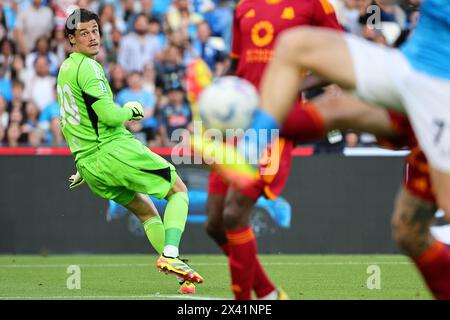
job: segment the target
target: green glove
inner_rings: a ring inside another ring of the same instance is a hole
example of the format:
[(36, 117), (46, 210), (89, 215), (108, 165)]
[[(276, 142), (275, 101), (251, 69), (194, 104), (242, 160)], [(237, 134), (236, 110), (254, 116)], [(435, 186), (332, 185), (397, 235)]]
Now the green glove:
[(130, 109), (132, 112), (132, 117), (129, 119), (132, 120), (140, 120), (144, 117), (144, 113), (142, 105), (139, 102), (135, 101), (131, 101), (126, 103), (125, 103), (123, 107), (126, 108)]

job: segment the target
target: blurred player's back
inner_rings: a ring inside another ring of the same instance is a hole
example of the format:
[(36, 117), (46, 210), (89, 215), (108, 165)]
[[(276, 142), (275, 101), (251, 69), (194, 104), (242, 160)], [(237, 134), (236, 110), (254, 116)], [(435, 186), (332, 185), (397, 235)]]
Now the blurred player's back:
[(334, 14), (334, 9), (328, 1), (324, 0), (286, 0), (282, 1), (278, 0), (243, 0), (237, 6), (234, 18), (233, 41), (231, 56), (233, 58), (239, 59), (236, 75), (251, 81), (258, 89), (266, 64), (271, 60), (276, 37), (283, 31), (289, 28), (302, 25), (319, 26), (328, 27), (336, 29), (341, 29)]

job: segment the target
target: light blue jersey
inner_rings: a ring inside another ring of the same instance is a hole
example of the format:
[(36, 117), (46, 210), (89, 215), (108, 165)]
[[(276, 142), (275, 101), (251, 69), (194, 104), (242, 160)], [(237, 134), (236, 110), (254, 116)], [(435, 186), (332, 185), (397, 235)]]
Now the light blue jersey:
[(416, 29), (410, 39), (401, 49), (404, 54), (407, 58), (414, 69), (428, 74), (432, 76), (450, 80), (450, 0), (425, 0), (421, 8), (419, 21)]

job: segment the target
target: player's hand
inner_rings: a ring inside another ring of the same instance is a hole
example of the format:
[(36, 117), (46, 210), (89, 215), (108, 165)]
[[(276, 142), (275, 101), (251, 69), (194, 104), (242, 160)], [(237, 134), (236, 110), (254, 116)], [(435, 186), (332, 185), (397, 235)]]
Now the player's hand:
[(69, 188), (72, 189), (73, 189), (83, 184), (85, 181), (82, 177), (78, 171), (77, 170), (76, 174), (70, 176), (69, 179), (70, 185), (69, 183)]
[(135, 101), (131, 101), (124, 104), (124, 108), (127, 108), (131, 109), (132, 113), (132, 118), (131, 116), (130, 120), (140, 120), (144, 117), (144, 113), (142, 105), (138, 102)]

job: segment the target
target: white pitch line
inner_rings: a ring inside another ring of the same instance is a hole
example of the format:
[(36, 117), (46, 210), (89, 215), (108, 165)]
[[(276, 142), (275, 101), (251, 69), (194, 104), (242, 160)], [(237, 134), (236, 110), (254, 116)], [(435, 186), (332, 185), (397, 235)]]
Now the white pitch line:
[[(0, 268), (65, 268), (72, 264), (77, 265), (81, 268), (114, 268), (137, 267), (154, 267), (150, 264), (77, 264), (75, 260), (73, 263), (61, 264), (35, 264), (37, 265), (29, 264), (10, 264), (0, 265)], [(272, 262), (262, 263), (263, 266), (294, 266), (337, 265), (337, 266), (342, 265), (411, 265), (411, 262), (399, 262), (387, 261), (383, 262), (371, 261), (366, 262)], [(228, 266), (228, 263), (192, 263), (189, 265), (196, 266)]]
[(176, 300), (231, 300), (228, 298), (213, 297), (203, 296), (181, 295), (148, 294), (150, 295), (102, 295), (94, 296), (96, 295), (86, 296), (36, 296), (34, 297), (30, 296), (22, 297), (24, 296), (8, 297), (4, 297), (0, 296), (0, 300), (52, 300), (75, 299), (139, 299), (158, 298)]

